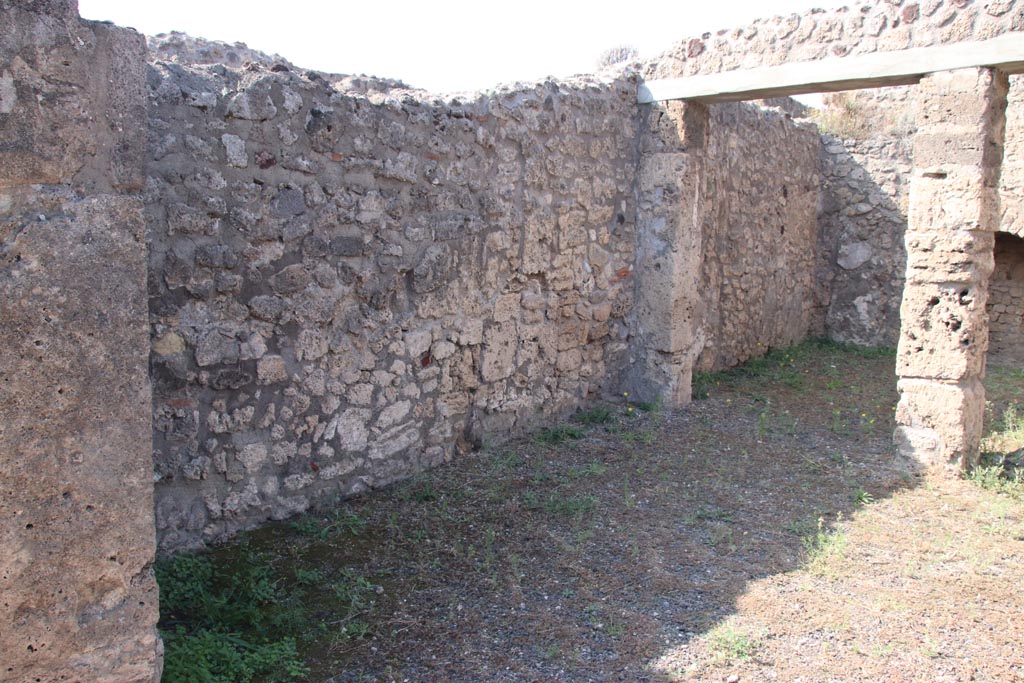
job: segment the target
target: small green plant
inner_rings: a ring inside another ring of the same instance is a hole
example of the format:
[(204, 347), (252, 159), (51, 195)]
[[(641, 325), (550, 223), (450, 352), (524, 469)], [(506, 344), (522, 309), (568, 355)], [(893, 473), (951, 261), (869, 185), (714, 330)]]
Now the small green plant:
[(714, 664), (723, 664), (749, 660), (753, 655), (759, 645), (758, 641), (745, 632), (728, 623), (722, 623), (707, 633), (704, 639)]
[(612, 412), (610, 408), (602, 406), (598, 406), (589, 410), (578, 413), (575, 418), (578, 422), (589, 426), (606, 424), (612, 420)]
[[(847, 538), (841, 528), (831, 529), (825, 528), (824, 517), (818, 517), (816, 532), (803, 537), (803, 543), (807, 556), (807, 567), (813, 574), (824, 575), (829, 573), (832, 564), (844, 557), (847, 544)], [(837, 521), (841, 521), (841, 516)]]
[(789, 533), (802, 538), (806, 537), (814, 533), (817, 528), (817, 522), (813, 519), (798, 519), (787, 524), (782, 528)]
[(294, 531), (302, 536), (315, 537), (319, 537), (321, 532), (321, 523), (316, 517), (310, 515), (300, 517), (289, 523), (289, 527)]
[(406, 500), (410, 500), (420, 503), (436, 501), (440, 498), (440, 494), (434, 485), (433, 481), (428, 477), (421, 476), (416, 478), (406, 486), (403, 492), (403, 496)]
[(1003, 425), (1003, 432), (1008, 435), (1015, 438), (1024, 440), (1024, 417), (1018, 414), (1016, 405), (1011, 404), (1004, 410)]
[(305, 515), (291, 522), (288, 526), (301, 535), (323, 540), (336, 533), (344, 531), (357, 536), (367, 526), (365, 521), (350, 512), (340, 510), (333, 513), (330, 518), (325, 519), (312, 515)]
[(592, 511), (596, 506), (596, 498), (590, 495), (582, 496), (568, 496), (568, 497), (552, 494), (547, 500), (543, 508), (550, 514), (577, 518), (588, 512)]
[(1005, 495), (1012, 498), (1024, 501), (1024, 474), (1019, 466), (1013, 467), (1008, 458), (999, 454), (985, 453), (982, 457), (982, 462), (966, 474), (967, 479), (976, 485), (986, 490)]
[(861, 487), (857, 487), (854, 492), (853, 496), (854, 504), (864, 506), (872, 504), (875, 500), (872, 494)]
[(295, 576), (296, 580), (300, 585), (307, 586), (313, 586), (318, 585), (324, 582), (324, 576), (320, 571), (315, 569), (309, 570), (300, 567), (295, 570)]
[(284, 634), (301, 632), (309, 624), (301, 593), (284, 590), (281, 583), (259, 555), (245, 550), (230, 571), (215, 571), (213, 563), (207, 556), (185, 554), (157, 562), (155, 570), (161, 593), (161, 630), (165, 643), (164, 683), (179, 683), (235, 681), (247, 683), (257, 677), (272, 683), (302, 677), (308, 672), (298, 655), (295, 639)]
[(625, 634), (626, 629), (625, 624), (619, 621), (613, 617), (609, 617), (605, 625), (604, 630), (607, 635), (613, 638), (618, 638)]
[(654, 401), (646, 401), (636, 402), (633, 404), (639, 411), (650, 413), (657, 413), (661, 411), (662, 407), (662, 403), (659, 399)]
[(733, 520), (732, 512), (728, 510), (714, 506), (701, 506), (695, 512), (692, 517), (694, 521), (718, 521), (731, 523)]
[(637, 505), (636, 495), (631, 492), (629, 479), (628, 477), (624, 480), (623, 487), (623, 501), (625, 509), (635, 509)]
[(494, 461), (494, 466), (496, 469), (507, 470), (513, 470), (519, 468), (523, 463), (523, 459), (516, 454), (509, 452), (495, 458)]
[(829, 428), (832, 432), (838, 435), (849, 435), (850, 433), (843, 418), (842, 411), (840, 408), (833, 408), (831, 412), (831, 418)]
[(863, 434), (868, 435), (874, 433), (874, 427), (877, 419), (869, 415), (865, 412), (860, 413), (860, 427)]
[(710, 373), (696, 372), (692, 374), (691, 387), (691, 395), (694, 400), (701, 400), (710, 398), (712, 389), (721, 386), (721, 380), (718, 373)]
[(583, 438), (584, 432), (580, 428), (570, 425), (560, 425), (544, 429), (539, 432), (537, 436), (537, 440), (542, 443), (550, 445), (558, 445), (570, 440), (575, 440)]
[(332, 591), (338, 599), (349, 605), (350, 612), (358, 612), (365, 608), (369, 597), (374, 591), (375, 587), (370, 581), (350, 568), (341, 570), (339, 579), (332, 585)]
[(587, 476), (597, 476), (603, 474), (608, 471), (608, 466), (595, 461), (596, 462), (591, 462), (580, 468), (573, 468), (569, 473), (569, 477), (573, 479), (578, 479)]

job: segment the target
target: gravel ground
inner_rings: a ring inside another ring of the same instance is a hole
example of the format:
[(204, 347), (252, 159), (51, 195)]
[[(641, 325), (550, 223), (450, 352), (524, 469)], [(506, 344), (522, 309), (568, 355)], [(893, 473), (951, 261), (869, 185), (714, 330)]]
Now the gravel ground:
[[(356, 533), (297, 534), (295, 522), (253, 533), (245, 541), (272, 553), (287, 575), (297, 568), (361, 576), (376, 587), (373, 600), (354, 616), (360, 628), (307, 640), (305, 649), (315, 683), (531, 681), (1024, 681), (1024, 497), (982, 488), (970, 480), (917, 479), (898, 467), (891, 445), (895, 391), (893, 356), (806, 345), (739, 372), (698, 379), (703, 399), (675, 412), (628, 402), (605, 404), (529, 439), (486, 450), (397, 486), (347, 501), (342, 509), (366, 522)], [(1012, 368), (990, 373), (994, 427), (1004, 408), (1022, 395), (1024, 374)], [(338, 512), (323, 511), (316, 528), (329, 529)]]

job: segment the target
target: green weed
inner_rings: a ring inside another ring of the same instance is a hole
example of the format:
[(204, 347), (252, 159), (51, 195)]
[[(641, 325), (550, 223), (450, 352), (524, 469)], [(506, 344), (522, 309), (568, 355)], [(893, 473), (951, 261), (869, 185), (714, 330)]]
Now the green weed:
[(157, 562), (156, 577), (161, 589), (161, 630), (165, 643), (164, 683), (190, 683), (197, 681), (249, 683), (255, 677), (274, 683), (301, 677), (309, 673), (298, 656), (295, 639), (284, 634), (301, 632), (309, 626), (309, 618), (303, 605), (301, 592), (287, 591), (259, 555), (244, 551), (239, 562), (228, 571), (217, 569), (206, 556), (186, 554)]
[(577, 421), (585, 425), (600, 425), (608, 423), (612, 420), (612, 410), (603, 406), (599, 406), (586, 411), (583, 411), (574, 416)]
[(829, 574), (833, 563), (842, 559), (845, 555), (847, 539), (841, 528), (826, 529), (823, 517), (818, 517), (816, 532), (802, 538), (807, 557), (807, 568), (812, 574), (823, 575)]
[(575, 440), (583, 438), (584, 432), (580, 428), (570, 425), (560, 425), (549, 428), (543, 429), (536, 436), (538, 442), (550, 445), (558, 445), (570, 440)]
[(357, 516), (349, 512), (339, 510), (333, 513), (329, 518), (325, 519), (312, 515), (303, 516), (291, 522), (288, 526), (301, 535), (323, 540), (336, 533), (347, 532), (356, 535), (362, 532), (367, 523)]
[(853, 497), (854, 503), (858, 505), (871, 505), (874, 501), (874, 496), (869, 492), (860, 487), (857, 487), (854, 492)]
[(759, 645), (758, 641), (747, 633), (727, 623), (723, 623), (717, 626), (706, 634), (704, 639), (714, 664), (723, 664), (750, 660)]
[(569, 473), (569, 477), (572, 479), (578, 479), (587, 476), (597, 476), (603, 474), (608, 470), (608, 466), (595, 461), (596, 462), (591, 462), (580, 468), (573, 468)]

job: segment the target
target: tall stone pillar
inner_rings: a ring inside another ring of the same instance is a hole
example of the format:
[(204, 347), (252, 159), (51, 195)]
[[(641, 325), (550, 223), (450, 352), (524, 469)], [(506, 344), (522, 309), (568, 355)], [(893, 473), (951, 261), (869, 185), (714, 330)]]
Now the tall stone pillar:
[(699, 284), (704, 197), (704, 165), (706, 157), (708, 114), (706, 106), (694, 103), (669, 102), (646, 107), (638, 182), (638, 265), (634, 346), (632, 350), (634, 369), (630, 384), (636, 400), (647, 401), (661, 400), (668, 405), (684, 405), (690, 402), (693, 364), (702, 347), (699, 322), (701, 317)]
[(993, 269), (994, 232), (1000, 225), (998, 187), (1002, 155), (1008, 82), (1005, 74), (982, 68), (937, 73), (924, 78), (917, 89), (916, 111), (918, 128), (914, 143), (914, 161), (906, 242), (908, 258), (907, 275), (901, 310), (901, 331), (897, 363), (900, 396), (894, 440), (901, 454), (917, 469), (944, 467), (954, 469), (972, 466), (978, 459), (985, 400), (983, 384), (988, 335), (986, 310), (988, 279)]
[(151, 392), (147, 369), (149, 351), (145, 237), (141, 197), (146, 128), (145, 42), (136, 32), (79, 19), (75, 0), (0, 0), (0, 681), (7, 683), (53, 682), (150, 683), (159, 679), (161, 645), (156, 631), (157, 591), (151, 566), (155, 552), (152, 492)]

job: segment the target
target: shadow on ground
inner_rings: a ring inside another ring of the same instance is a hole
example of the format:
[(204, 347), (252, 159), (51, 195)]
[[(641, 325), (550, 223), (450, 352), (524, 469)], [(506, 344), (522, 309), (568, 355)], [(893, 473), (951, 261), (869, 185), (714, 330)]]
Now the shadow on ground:
[[(598, 407), (535, 437), (486, 451), (382, 492), (349, 501), (338, 510), (255, 532), (242, 541), (248, 552), (273, 566), (284, 583), (306, 578), (307, 602), (322, 602), (356, 577), (368, 594), (340, 616), (326, 609), (315, 616), (320, 628), (300, 637), (313, 681), (617, 681), (740, 680), (961, 680), (966, 671), (979, 680), (1012, 680), (1024, 670), (1011, 649), (1021, 626), (1004, 624), (985, 605), (1000, 604), (1012, 614), (1021, 600), (1004, 582), (1020, 574), (1024, 529), (1018, 502), (1005, 505), (965, 482), (920, 485), (897, 468), (890, 443), (895, 396), (892, 354), (861, 354), (811, 343), (730, 374), (698, 378), (698, 391), (707, 397), (673, 413), (628, 402)], [(214, 557), (231, 558), (238, 545), (218, 549)], [(970, 528), (942, 528), (944, 516)]]

